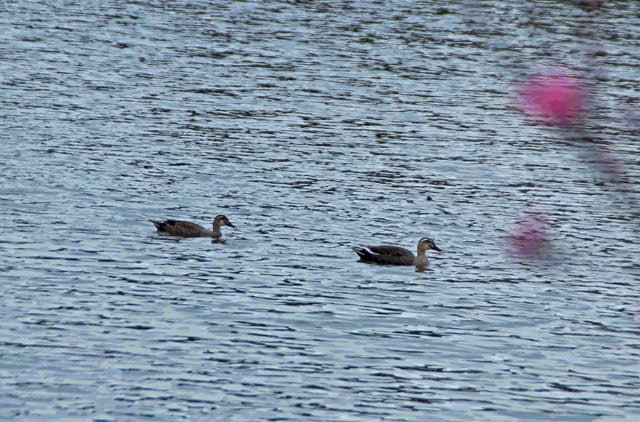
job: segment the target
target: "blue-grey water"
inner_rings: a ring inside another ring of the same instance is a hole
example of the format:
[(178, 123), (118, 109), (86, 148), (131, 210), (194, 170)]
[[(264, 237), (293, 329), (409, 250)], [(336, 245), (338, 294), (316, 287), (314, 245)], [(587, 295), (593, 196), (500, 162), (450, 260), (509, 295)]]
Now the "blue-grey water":
[[(319, 420), (635, 420), (640, 417), (640, 295), (639, 230), (632, 192), (640, 179), (637, 120), (624, 118), (639, 111), (640, 4), (613, 0), (597, 11), (558, 1), (419, 2), (391, 1), (202, 1), (72, 2), (4, 1), (0, 6), (0, 298), (0, 418), (27, 420)], [(533, 68), (560, 64), (583, 70), (594, 59), (598, 65), (592, 129), (624, 164), (626, 183), (617, 183), (587, 160), (584, 149), (563, 132), (529, 124), (514, 107), (514, 86)], [(390, 242), (410, 248), (424, 235), (433, 236), (446, 253), (432, 256), (428, 271), (358, 264), (352, 245)], [(505, 237), (531, 205), (545, 211), (552, 223), (552, 248), (546, 259), (522, 260), (505, 255)], [(206, 225), (222, 212), (238, 227), (224, 231), (225, 244), (203, 238), (180, 240), (158, 235), (147, 219), (182, 218)]]

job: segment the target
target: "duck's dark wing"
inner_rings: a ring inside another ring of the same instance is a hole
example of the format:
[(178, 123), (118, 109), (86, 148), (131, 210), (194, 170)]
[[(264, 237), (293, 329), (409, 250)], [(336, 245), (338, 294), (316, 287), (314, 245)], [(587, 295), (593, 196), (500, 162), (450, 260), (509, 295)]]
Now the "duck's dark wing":
[(206, 236), (210, 234), (208, 230), (198, 224), (186, 221), (169, 219), (162, 221), (158, 221), (150, 220), (156, 227), (159, 232), (165, 233), (176, 236), (190, 237), (201, 236)]
[(389, 245), (380, 245), (378, 246), (370, 246), (354, 247), (353, 249), (360, 258), (360, 261), (385, 265), (414, 265), (415, 261), (415, 257), (412, 252), (402, 247)]

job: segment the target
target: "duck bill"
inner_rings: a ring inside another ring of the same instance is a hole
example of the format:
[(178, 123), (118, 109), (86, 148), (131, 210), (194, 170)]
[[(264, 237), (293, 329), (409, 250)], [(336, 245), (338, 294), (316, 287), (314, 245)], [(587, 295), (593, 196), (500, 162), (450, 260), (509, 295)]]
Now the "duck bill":
[(436, 250), (437, 251), (441, 254), (444, 253), (444, 250), (440, 248), (434, 244), (433, 246), (432, 244), (432, 249)]
[(229, 221), (228, 220), (225, 224), (230, 227), (234, 228), (235, 230), (236, 226)]

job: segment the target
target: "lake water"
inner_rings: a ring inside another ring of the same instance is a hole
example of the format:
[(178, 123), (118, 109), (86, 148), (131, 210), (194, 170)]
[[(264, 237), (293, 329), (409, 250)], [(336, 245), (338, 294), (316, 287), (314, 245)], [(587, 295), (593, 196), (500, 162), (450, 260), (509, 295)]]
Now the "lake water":
[[(588, 11), (564, 2), (531, 1), (443, 2), (363, 1), (257, 1), (5, 2), (0, 6), (0, 99), (1, 103), (0, 270), (0, 418), (28, 420), (505, 420), (634, 420), (640, 417), (640, 376), (639, 226), (631, 195), (640, 176), (637, 136), (639, 103), (640, 3), (612, 1), (600, 10)], [(583, 70), (593, 47), (599, 52), (592, 132), (612, 144), (630, 182), (617, 184), (587, 161), (584, 148), (559, 131), (531, 125), (515, 110), (513, 93), (518, 81), (540, 66), (565, 65)], [(447, 252), (432, 256), (428, 271), (359, 264), (351, 246), (391, 242), (411, 249), (428, 234)], [(521, 260), (505, 255), (505, 237), (530, 206), (543, 209), (552, 222), (552, 249), (547, 259)], [(182, 218), (206, 225), (222, 212), (238, 227), (224, 231), (225, 244), (202, 238), (182, 240), (159, 236), (147, 219)]]

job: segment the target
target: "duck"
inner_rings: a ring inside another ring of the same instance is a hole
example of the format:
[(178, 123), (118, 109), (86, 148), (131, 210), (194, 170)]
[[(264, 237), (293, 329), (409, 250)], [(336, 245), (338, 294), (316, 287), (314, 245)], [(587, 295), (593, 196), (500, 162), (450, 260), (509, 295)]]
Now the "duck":
[(352, 248), (359, 257), (361, 262), (383, 265), (415, 265), (417, 271), (422, 271), (430, 264), (426, 252), (431, 249), (442, 253), (445, 251), (438, 247), (433, 239), (428, 237), (423, 237), (419, 239), (417, 246), (417, 255), (415, 255), (409, 250), (399, 246), (391, 245), (365, 246), (358, 246)]
[(212, 230), (207, 229), (201, 225), (187, 221), (169, 219), (162, 221), (148, 220), (153, 223), (159, 233), (183, 237), (211, 237), (215, 240), (220, 240), (222, 234), (221, 231), (221, 227), (224, 226), (235, 227), (225, 215), (220, 214), (213, 219)]

